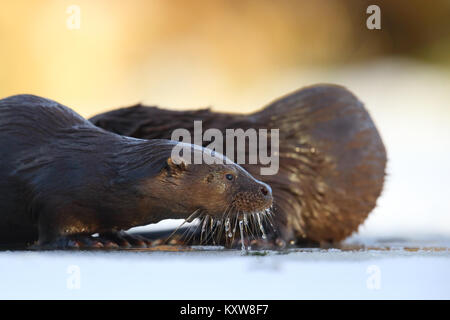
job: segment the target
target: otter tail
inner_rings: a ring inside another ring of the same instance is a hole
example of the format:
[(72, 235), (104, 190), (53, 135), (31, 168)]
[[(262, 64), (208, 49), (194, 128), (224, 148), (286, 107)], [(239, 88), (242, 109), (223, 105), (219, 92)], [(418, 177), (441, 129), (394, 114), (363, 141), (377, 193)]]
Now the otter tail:
[(280, 167), (279, 174), (272, 176), (260, 176), (262, 180), (272, 185), (279, 210), (280, 229), (288, 233), (294, 231), (294, 238), (304, 238), (316, 241), (340, 241), (355, 231), (375, 206), (383, 187), (387, 157), (384, 145), (373, 121), (362, 103), (349, 91), (343, 87), (335, 85), (316, 85), (302, 89), (276, 100), (254, 115), (257, 123), (268, 123), (271, 128), (278, 128), (280, 133)]

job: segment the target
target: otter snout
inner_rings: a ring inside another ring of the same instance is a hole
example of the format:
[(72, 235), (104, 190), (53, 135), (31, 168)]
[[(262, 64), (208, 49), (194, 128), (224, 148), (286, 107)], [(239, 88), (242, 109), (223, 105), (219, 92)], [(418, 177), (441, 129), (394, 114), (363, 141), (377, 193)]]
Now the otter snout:
[(272, 191), (271, 187), (267, 184), (263, 182), (259, 182), (259, 190), (262, 197), (268, 202), (269, 206), (272, 204), (273, 199), (272, 195)]
[(242, 190), (235, 195), (234, 202), (235, 208), (244, 212), (258, 212), (263, 211), (270, 208), (273, 202), (272, 191), (271, 187), (265, 183), (257, 180), (253, 180), (252, 183)]

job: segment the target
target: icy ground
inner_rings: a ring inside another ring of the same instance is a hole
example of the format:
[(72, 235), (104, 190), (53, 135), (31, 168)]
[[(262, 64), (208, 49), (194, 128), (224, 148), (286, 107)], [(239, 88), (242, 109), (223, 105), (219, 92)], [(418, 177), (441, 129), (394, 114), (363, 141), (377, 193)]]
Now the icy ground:
[(187, 252), (0, 252), (0, 298), (61, 299), (77, 298), (172, 299), (283, 299), (345, 298), (368, 299), (373, 298), (450, 299), (450, 128), (450, 75), (432, 67), (416, 65), (408, 62), (388, 61), (362, 67), (307, 72), (303, 70), (260, 84), (257, 91), (258, 97), (266, 93), (270, 99), (303, 86), (318, 82), (330, 82), (346, 85), (365, 102), (383, 136), (389, 154), (388, 173), (385, 189), (377, 207), (357, 235), (347, 240), (343, 250), (303, 249), (282, 254), (270, 252), (265, 255), (243, 255), (238, 251), (215, 250)]
[[(14, 299), (18, 298), (35, 299), (107, 299), (111, 298), (130, 299), (342, 299), (350, 298), (357, 299), (450, 299), (450, 251), (442, 247), (442, 243), (428, 243), (418, 250), (417, 244), (401, 243), (388, 250), (382, 248), (352, 251), (333, 249), (304, 249), (282, 254), (270, 251), (265, 255), (243, 255), (238, 251), (211, 250), (186, 252), (1, 252), (0, 257), (0, 298)], [(403, 250), (400, 245), (408, 247)]]

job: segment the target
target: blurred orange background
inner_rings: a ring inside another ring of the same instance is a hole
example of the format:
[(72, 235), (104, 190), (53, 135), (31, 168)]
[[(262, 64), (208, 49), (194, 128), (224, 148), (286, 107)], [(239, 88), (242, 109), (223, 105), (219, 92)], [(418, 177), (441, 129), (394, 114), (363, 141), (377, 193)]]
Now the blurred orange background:
[[(450, 1), (433, 1), (433, 6), (427, 1), (342, 1), (334, 0), (298, 1), (172, 0), (134, 0), (130, 1), (106, 0), (20, 0), (16, 1), (1, 1), (0, 24), (0, 97), (21, 93), (31, 93), (54, 99), (73, 108), (86, 117), (105, 110), (138, 102), (181, 108), (208, 106), (233, 111), (256, 109), (279, 95), (313, 82), (305, 76), (313, 68), (332, 70), (344, 66), (364, 63), (387, 56), (403, 56), (416, 58), (448, 67), (450, 42)], [(365, 23), (367, 18), (366, 9), (369, 4), (378, 4), (382, 11), (382, 30), (367, 30)], [(80, 29), (71, 29), (66, 26), (71, 14), (67, 10), (73, 4), (80, 8)], [(294, 81), (285, 79), (292, 74), (299, 75)], [(333, 79), (322, 76), (319, 81), (326, 82)]]

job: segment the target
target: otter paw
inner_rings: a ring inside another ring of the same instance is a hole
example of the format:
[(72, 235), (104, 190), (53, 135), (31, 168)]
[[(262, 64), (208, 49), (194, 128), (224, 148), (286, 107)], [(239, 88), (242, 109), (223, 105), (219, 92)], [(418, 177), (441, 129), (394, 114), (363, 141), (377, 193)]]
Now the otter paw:
[(107, 232), (109, 233), (105, 233), (99, 234), (98, 239), (101, 239), (102, 242), (106, 242), (114, 244), (117, 248), (131, 248), (132, 244), (122, 236), (122, 234), (118, 232)]
[(41, 244), (37, 244), (30, 247), (30, 249), (56, 250), (73, 249), (100, 249), (105, 247), (103, 243), (95, 238), (90, 236), (82, 235), (73, 235), (69, 236), (63, 236), (55, 239), (49, 242)]
[(99, 234), (99, 238), (108, 240), (116, 244), (120, 248), (147, 248), (152, 246), (152, 242), (144, 237), (137, 235), (131, 235), (124, 232), (111, 232), (107, 233)]

